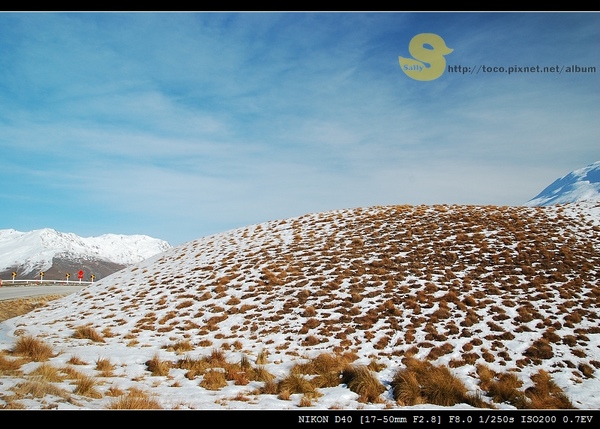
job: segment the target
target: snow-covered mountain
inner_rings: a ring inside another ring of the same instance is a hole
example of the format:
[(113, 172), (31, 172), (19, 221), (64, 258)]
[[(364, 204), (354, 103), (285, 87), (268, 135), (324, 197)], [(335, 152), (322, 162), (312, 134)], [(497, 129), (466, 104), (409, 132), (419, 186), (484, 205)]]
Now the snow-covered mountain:
[(556, 180), (535, 197), (526, 203), (529, 206), (543, 206), (584, 201), (596, 201), (600, 200), (600, 160), (583, 168), (575, 170), (564, 176)]
[(64, 233), (48, 228), (26, 232), (22, 232), (11, 229), (0, 230), (0, 275), (7, 272), (16, 271), (21, 279), (39, 275), (40, 271), (47, 272), (53, 268), (57, 275), (66, 270), (77, 270), (79, 265), (104, 276), (124, 267), (141, 261), (171, 248), (170, 244), (165, 241), (144, 235), (127, 235), (107, 234), (95, 237), (81, 237), (71, 233)]

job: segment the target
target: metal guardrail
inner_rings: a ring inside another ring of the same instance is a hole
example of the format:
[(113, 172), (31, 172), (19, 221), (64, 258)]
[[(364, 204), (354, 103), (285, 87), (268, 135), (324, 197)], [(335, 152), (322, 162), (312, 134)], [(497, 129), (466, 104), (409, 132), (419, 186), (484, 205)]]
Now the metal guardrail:
[(39, 285), (74, 285), (72, 286), (81, 285), (88, 285), (94, 283), (91, 281), (69, 280), (42, 280), (38, 279), (24, 280), (0, 280), (0, 286), (8, 286)]

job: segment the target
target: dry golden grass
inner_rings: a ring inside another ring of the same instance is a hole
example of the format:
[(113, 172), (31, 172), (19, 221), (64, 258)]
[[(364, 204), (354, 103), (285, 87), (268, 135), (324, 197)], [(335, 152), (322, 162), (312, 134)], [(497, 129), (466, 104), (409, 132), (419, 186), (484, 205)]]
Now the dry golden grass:
[(11, 401), (28, 398), (43, 398), (47, 396), (52, 396), (60, 398), (67, 402), (72, 403), (73, 399), (71, 393), (57, 386), (50, 382), (42, 380), (31, 379), (20, 383), (11, 389), (14, 393), (14, 397), (10, 398)]
[(38, 380), (42, 380), (46, 382), (60, 382), (64, 381), (65, 377), (61, 372), (61, 370), (47, 363), (43, 363), (27, 375), (30, 377), (32, 377)]
[(81, 326), (76, 328), (72, 336), (73, 338), (80, 339), (86, 339), (90, 340), (94, 342), (104, 343), (105, 341), (104, 337), (91, 326)]
[(590, 365), (586, 363), (581, 363), (578, 365), (578, 369), (585, 378), (590, 378), (594, 377), (595, 369)]
[(74, 366), (68, 365), (64, 367), (63, 366), (62, 371), (67, 379), (74, 380), (85, 377), (86, 375), (82, 372), (77, 369)]
[(469, 395), (463, 383), (445, 366), (436, 366), (427, 361), (421, 361), (411, 357), (403, 359), (406, 366), (396, 372), (391, 383), (393, 396), (400, 405), (415, 405), (428, 403), (443, 406), (452, 406), (463, 403), (482, 408), (491, 407), (480, 398)]
[(188, 351), (194, 350), (195, 347), (191, 341), (186, 339), (187, 340), (184, 340), (178, 341), (165, 347), (166, 351), (173, 351), (178, 354), (181, 354)]
[(110, 377), (114, 376), (113, 371), (115, 369), (115, 365), (111, 362), (109, 358), (98, 358), (96, 362), (96, 366), (95, 370), (100, 371), (100, 376), (105, 377)]
[(467, 390), (463, 383), (451, 373), (447, 367), (443, 366), (434, 366), (425, 374), (421, 374), (422, 392), (428, 403), (444, 406), (451, 406), (462, 403), (469, 403), (470, 399), (467, 395)]
[(574, 406), (564, 393), (554, 382), (548, 373), (544, 370), (540, 370), (530, 378), (535, 385), (526, 389), (525, 391), (521, 390), (524, 383), (515, 373), (511, 372), (496, 374), (488, 368), (484, 367), (478, 367), (478, 373), (480, 380), (480, 386), (496, 403), (507, 403), (519, 409), (565, 409), (574, 408)]
[(263, 365), (267, 363), (268, 363), (268, 352), (265, 350), (261, 350), (256, 359), (256, 364), (259, 365)]
[(316, 386), (305, 376), (301, 374), (295, 374), (291, 373), (282, 379), (278, 383), (277, 390), (281, 396), (281, 394), (288, 397), (292, 394), (306, 394), (315, 392)]
[(261, 387), (257, 389), (254, 393), (257, 395), (263, 394), (272, 395), (277, 395), (278, 393), (278, 383), (274, 379), (268, 380), (266, 380)]
[(39, 362), (46, 361), (55, 356), (53, 349), (43, 341), (37, 338), (30, 336), (23, 336), (18, 338), (12, 350), (15, 355), (26, 357), (34, 361)]
[(25, 361), (20, 358), (13, 358), (6, 355), (4, 351), (0, 350), (0, 375), (18, 375), (21, 373), (20, 369), (22, 365)]
[(375, 376), (372, 370), (366, 366), (358, 365), (353, 365), (345, 368), (342, 372), (341, 381), (347, 385), (350, 390), (359, 395), (358, 401), (363, 402), (378, 403), (382, 402), (380, 396), (385, 390), (385, 388), (381, 382)]
[(49, 302), (62, 297), (66, 295), (46, 295), (48, 296), (6, 300), (0, 300), (0, 322), (24, 314), (28, 313), (31, 311), (44, 306)]
[(147, 394), (143, 392), (132, 390), (126, 395), (119, 397), (108, 405), (108, 409), (115, 410), (158, 410), (164, 408), (158, 402)]
[(106, 392), (105, 395), (111, 397), (120, 397), (125, 395), (125, 392), (121, 389), (115, 386), (111, 386)]
[(92, 376), (81, 375), (74, 380), (75, 386), (74, 393), (80, 395), (85, 396), (96, 399), (102, 397), (102, 395), (96, 388), (99, 382)]
[(153, 376), (167, 376), (170, 370), (173, 365), (171, 362), (162, 360), (157, 353), (152, 358), (145, 363), (148, 369)]
[(571, 409), (575, 408), (561, 388), (557, 386), (547, 371), (543, 370), (540, 370), (530, 378), (534, 383), (534, 387), (529, 387), (525, 392), (530, 401), (527, 408), (536, 409)]
[(77, 356), (72, 356), (67, 362), (68, 364), (75, 365), (87, 365), (87, 363)]
[(251, 371), (252, 376), (252, 380), (264, 382), (268, 383), (273, 381), (274, 379), (275, 381), (275, 376), (268, 371), (264, 366), (259, 365), (256, 368), (252, 368), (252, 373)]
[(185, 375), (190, 380), (194, 379), (205, 372), (211, 366), (203, 359), (193, 359), (187, 356), (177, 361), (174, 365), (176, 368), (188, 370)]
[(227, 386), (227, 379), (225, 373), (221, 371), (211, 369), (211, 370), (205, 372), (202, 380), (199, 385), (204, 388), (208, 390), (218, 390), (226, 386)]

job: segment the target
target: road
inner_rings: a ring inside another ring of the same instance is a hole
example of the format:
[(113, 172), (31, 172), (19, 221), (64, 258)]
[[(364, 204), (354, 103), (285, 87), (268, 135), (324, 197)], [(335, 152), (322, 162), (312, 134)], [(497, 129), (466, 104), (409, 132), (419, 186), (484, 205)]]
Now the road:
[(61, 295), (73, 293), (87, 287), (87, 285), (82, 286), (74, 284), (72, 285), (61, 285), (25, 286), (9, 286), (3, 285), (0, 289), (0, 300), (18, 299), (37, 296), (52, 295)]

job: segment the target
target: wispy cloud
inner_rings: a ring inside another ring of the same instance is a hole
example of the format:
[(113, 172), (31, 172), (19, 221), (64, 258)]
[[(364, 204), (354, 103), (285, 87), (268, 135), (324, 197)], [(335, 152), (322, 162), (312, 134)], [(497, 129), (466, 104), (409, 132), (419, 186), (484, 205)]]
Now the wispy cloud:
[[(1, 201), (11, 201), (13, 217), (5, 217), (6, 227), (27, 228), (71, 224), (96, 232), (149, 228), (148, 232), (176, 243), (225, 228), (313, 211), (372, 204), (453, 202), (519, 204), (538, 193), (554, 177), (600, 158), (597, 142), (600, 103), (596, 93), (600, 72), (580, 75), (464, 75), (448, 73), (434, 82), (413, 82), (399, 70), (398, 55), (407, 55), (410, 38), (420, 32), (436, 32), (454, 49), (447, 62), (454, 65), (546, 65), (579, 63), (598, 67), (597, 30), (598, 14), (358, 13), (9, 13), (0, 15), (0, 142), (5, 166), (0, 173)], [(52, 215), (32, 214), (23, 197), (40, 194)], [(51, 201), (69, 200), (63, 213)], [(19, 218), (19, 207), (30, 214)]]

